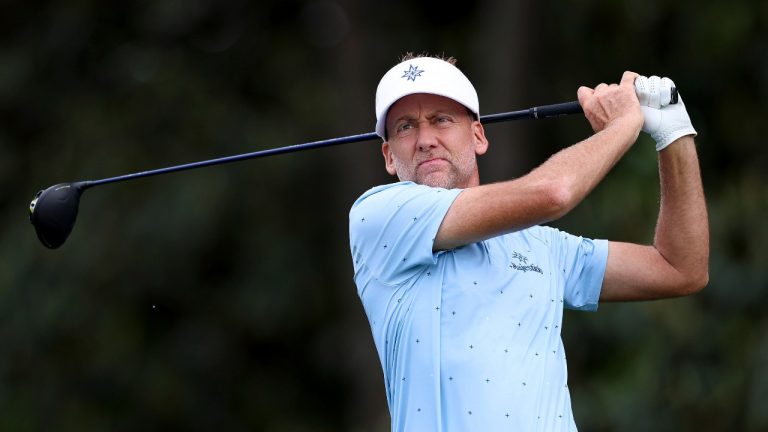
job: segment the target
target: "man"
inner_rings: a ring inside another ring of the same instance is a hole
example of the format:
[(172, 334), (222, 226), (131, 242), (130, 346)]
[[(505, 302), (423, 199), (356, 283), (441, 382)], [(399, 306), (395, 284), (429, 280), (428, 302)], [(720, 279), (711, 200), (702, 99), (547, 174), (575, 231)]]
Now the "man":
[[(368, 317), (384, 373), (393, 431), (576, 431), (567, 385), (566, 357), (560, 335), (563, 308), (595, 311), (598, 301), (646, 300), (685, 295), (701, 290), (708, 281), (708, 222), (693, 137), (695, 133), (682, 101), (670, 105), (672, 81), (625, 72), (619, 84), (579, 87), (577, 95), (595, 135), (563, 150), (523, 177), (501, 183), (481, 185), (475, 156), (485, 154), (489, 145), (479, 119), (479, 104), (473, 84), (450, 62), (430, 57), (408, 58), (383, 75), (376, 94), (377, 133), (384, 139), (382, 147), (386, 170), (401, 182), (372, 188), (355, 201), (350, 213), (350, 240), (357, 288)], [(561, 218), (583, 200), (637, 139), (642, 128), (656, 139), (661, 183), (661, 202), (653, 246), (579, 238), (539, 224)]]

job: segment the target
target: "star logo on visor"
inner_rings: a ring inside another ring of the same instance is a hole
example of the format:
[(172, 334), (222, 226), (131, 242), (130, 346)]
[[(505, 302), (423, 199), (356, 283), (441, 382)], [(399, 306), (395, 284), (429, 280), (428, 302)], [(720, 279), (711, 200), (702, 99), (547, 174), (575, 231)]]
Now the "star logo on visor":
[(404, 71), (404, 75), (400, 77), (402, 78), (406, 78), (406, 80), (415, 81), (416, 78), (421, 76), (421, 75), (424, 71), (425, 70), (420, 70), (419, 71), (418, 66), (409, 65), (409, 69), (406, 71)]

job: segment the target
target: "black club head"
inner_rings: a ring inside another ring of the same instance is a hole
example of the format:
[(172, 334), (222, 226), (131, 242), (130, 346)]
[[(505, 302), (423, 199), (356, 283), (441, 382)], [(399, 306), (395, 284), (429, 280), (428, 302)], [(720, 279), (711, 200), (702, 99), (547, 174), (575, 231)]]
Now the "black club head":
[(87, 186), (86, 182), (57, 184), (37, 193), (35, 197), (30, 204), (30, 220), (40, 240), (44, 246), (53, 249), (60, 247), (66, 240), (71, 232), (76, 220), (81, 195)]

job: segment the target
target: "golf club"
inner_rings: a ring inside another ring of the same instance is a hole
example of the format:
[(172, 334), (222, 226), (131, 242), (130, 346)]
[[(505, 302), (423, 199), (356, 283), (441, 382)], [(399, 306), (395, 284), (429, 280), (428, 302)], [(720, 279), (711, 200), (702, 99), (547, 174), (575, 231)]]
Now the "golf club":
[[(97, 180), (84, 181), (56, 184), (38, 192), (30, 203), (30, 220), (42, 245), (54, 250), (63, 244), (71, 232), (75, 223), (82, 193), (89, 188), (106, 184), (203, 167), (317, 148), (378, 139), (377, 135), (373, 132), (282, 147), (174, 166)], [(577, 101), (563, 103), (534, 107), (517, 111), (481, 116), (480, 121), (485, 124), (521, 119), (539, 119), (584, 112)]]

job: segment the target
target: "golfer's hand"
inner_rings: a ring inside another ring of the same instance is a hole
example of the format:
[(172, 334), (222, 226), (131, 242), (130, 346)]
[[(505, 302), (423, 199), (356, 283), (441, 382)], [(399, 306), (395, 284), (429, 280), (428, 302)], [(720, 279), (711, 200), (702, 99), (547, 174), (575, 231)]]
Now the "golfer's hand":
[(586, 117), (595, 132), (599, 132), (612, 124), (618, 123), (633, 130), (638, 133), (643, 123), (643, 114), (635, 90), (634, 81), (639, 75), (633, 72), (624, 72), (620, 84), (609, 84), (601, 83), (593, 89), (583, 86), (578, 89), (577, 95)]
[(668, 78), (638, 76), (635, 81), (636, 90), (644, 117), (643, 131), (649, 134), (656, 142), (656, 150), (660, 151), (679, 138), (688, 135), (696, 135), (682, 99), (678, 93), (678, 102), (670, 105), (672, 90), (675, 86), (673, 81)]

